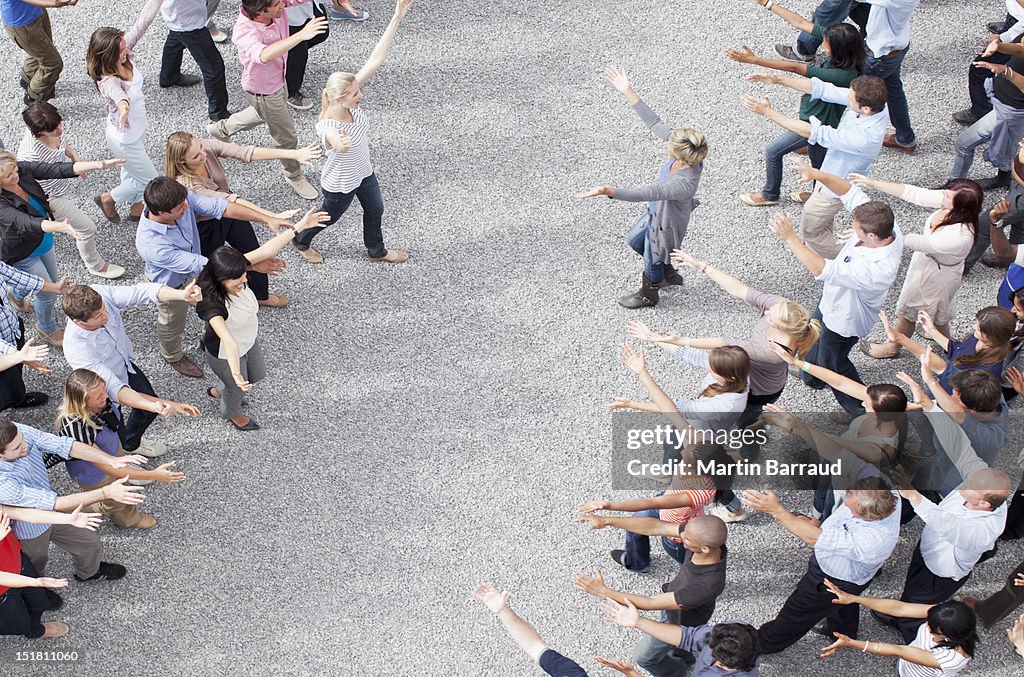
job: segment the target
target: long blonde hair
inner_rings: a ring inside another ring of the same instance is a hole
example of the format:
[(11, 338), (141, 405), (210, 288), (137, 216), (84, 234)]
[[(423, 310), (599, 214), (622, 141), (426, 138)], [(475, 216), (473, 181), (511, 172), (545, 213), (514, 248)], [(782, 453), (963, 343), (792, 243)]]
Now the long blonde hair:
[(195, 137), (187, 131), (176, 131), (168, 136), (165, 146), (165, 175), (173, 179), (184, 177), (188, 180), (187, 186), (191, 187), (191, 179), (200, 177), (195, 172), (188, 168), (185, 158)]
[(795, 352), (796, 356), (801, 358), (807, 354), (821, 335), (821, 322), (812, 318), (810, 313), (803, 305), (787, 300), (782, 300), (777, 305), (775, 328), (796, 340)]
[(93, 429), (99, 430), (103, 427), (94, 421), (92, 413), (88, 409), (87, 402), (90, 391), (98, 387), (105, 387), (105, 380), (93, 371), (86, 369), (76, 369), (69, 376), (66, 382), (64, 394), (55, 419), (55, 429), (59, 432), (65, 420), (81, 421)]
[(318, 121), (324, 118), (330, 102), (341, 98), (352, 85), (357, 83), (356, 75), (348, 72), (334, 72), (328, 78), (322, 93), (321, 110), (318, 116)]

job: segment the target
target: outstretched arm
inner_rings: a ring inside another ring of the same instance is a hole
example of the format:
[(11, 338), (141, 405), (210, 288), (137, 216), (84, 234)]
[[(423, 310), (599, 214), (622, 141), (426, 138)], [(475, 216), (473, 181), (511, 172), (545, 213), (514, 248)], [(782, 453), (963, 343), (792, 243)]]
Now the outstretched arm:
[(748, 0), (764, 8), (782, 19), (798, 30), (809, 33), (813, 31), (814, 27), (814, 23), (806, 19), (795, 12), (784, 7), (777, 3), (773, 2), (769, 5), (770, 0)]
[(482, 602), (502, 623), (509, 635), (516, 643), (533, 661), (537, 662), (547, 647), (537, 631), (526, 621), (508, 607), (509, 592), (499, 592), (491, 583), (481, 583), (474, 589), (473, 597)]
[(318, 225), (330, 218), (327, 212), (318, 212), (311, 208), (297, 224), (286, 226), (275, 236), (256, 249), (246, 253), (245, 257), (251, 264), (255, 265), (272, 258), (276, 254), (285, 246), (292, 241), (299, 232)]
[(772, 216), (769, 225), (774, 234), (785, 243), (803, 266), (816, 278), (821, 275), (825, 268), (826, 263), (825, 259), (811, 249), (796, 235), (792, 219), (781, 211)]
[(799, 119), (788, 116), (774, 109), (768, 97), (760, 98), (749, 95), (742, 95), (741, 100), (742, 105), (749, 110), (770, 120), (787, 130), (795, 133), (806, 138), (811, 135), (812, 127), (810, 123)]
[(356, 79), (360, 85), (365, 84), (379, 69), (384, 62), (389, 52), (399, 25), (404, 18), (413, 0), (397, 0), (394, 13), (386, 28), (384, 33), (376, 45), (369, 58), (356, 75)]

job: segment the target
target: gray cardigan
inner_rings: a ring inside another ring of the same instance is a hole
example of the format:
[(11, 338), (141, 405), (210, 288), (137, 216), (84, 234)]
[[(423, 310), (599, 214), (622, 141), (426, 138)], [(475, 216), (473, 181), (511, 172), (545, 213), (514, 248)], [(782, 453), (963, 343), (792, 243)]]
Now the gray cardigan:
[[(668, 175), (663, 182), (633, 189), (615, 189), (613, 199), (634, 202), (657, 202), (656, 214), (650, 228), (653, 262), (669, 264), (671, 250), (679, 247), (686, 234), (692, 210), (700, 204), (694, 197), (698, 186), (703, 164), (693, 167), (682, 169)], [(655, 136), (667, 141), (672, 131), (646, 103), (641, 100), (632, 106), (634, 110)]]

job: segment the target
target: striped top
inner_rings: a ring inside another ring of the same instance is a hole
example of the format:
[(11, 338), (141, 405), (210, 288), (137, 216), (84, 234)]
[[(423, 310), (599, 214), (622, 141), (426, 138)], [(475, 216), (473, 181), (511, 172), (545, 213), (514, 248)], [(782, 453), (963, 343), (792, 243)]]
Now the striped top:
[[(676, 524), (683, 524), (704, 513), (704, 509), (714, 498), (716, 494), (716, 487), (712, 479), (704, 474), (682, 478), (681, 485), (685, 488), (665, 490), (665, 494), (688, 494), (692, 506), (666, 509), (660, 509), (659, 514), (660, 520)], [(670, 541), (681, 542), (681, 538), (670, 537)]]
[(946, 677), (960, 673), (970, 663), (971, 659), (952, 649), (935, 646), (927, 622), (921, 624), (914, 640), (909, 646), (930, 651), (941, 667), (937, 668), (924, 666), (901, 659), (896, 660), (897, 674), (901, 677)]
[[(368, 131), (369, 127), (367, 115), (359, 107), (351, 110), (353, 122), (349, 123), (337, 120), (325, 118), (318, 121), (315, 128), (318, 137), (325, 150), (325, 160), (321, 174), (321, 188), (326, 191), (338, 193), (349, 193), (355, 191), (363, 179), (373, 174), (373, 168), (370, 160)], [(334, 151), (326, 139), (327, 132), (332, 130), (338, 132), (346, 132), (351, 139), (352, 144), (350, 149), (342, 154)]]
[[(32, 135), (29, 130), (25, 130), (17, 155), (19, 161), (32, 161), (48, 163), (64, 163), (72, 161), (66, 152), (65, 142), (62, 136), (59, 147), (55, 149), (48, 146)], [(70, 185), (73, 179), (37, 179), (48, 198), (64, 197), (70, 190)]]
[[(57, 495), (52, 489), (42, 453), (50, 453), (68, 459), (74, 441), (66, 437), (60, 437), (17, 423), (16, 426), (23, 437), (28, 448), (28, 454), (13, 460), (0, 461), (0, 504), (49, 510), (53, 510)], [(50, 524), (35, 524), (11, 519), (11, 528), (19, 540), (23, 541), (42, 535), (50, 528)]]

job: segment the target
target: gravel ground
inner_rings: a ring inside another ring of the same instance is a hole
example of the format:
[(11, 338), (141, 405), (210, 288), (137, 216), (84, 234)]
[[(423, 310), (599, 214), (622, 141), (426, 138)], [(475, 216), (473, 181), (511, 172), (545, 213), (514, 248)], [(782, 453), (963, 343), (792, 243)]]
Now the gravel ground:
[[(317, 240), (328, 261), (314, 268), (285, 251), (290, 267), (272, 286), (293, 298), (289, 308), (264, 312), (262, 338), (272, 374), (252, 392), (250, 410), (264, 429), (241, 435), (219, 419), (201, 383), (180, 377), (163, 364), (154, 346), (152, 308), (129, 313), (138, 358), (162, 395), (199, 404), (203, 418), (158, 422), (152, 429), (189, 478), (180, 487), (151, 486), (145, 505), (161, 522), (151, 534), (103, 527), (108, 558), (129, 566), (125, 581), (71, 586), (59, 618), (72, 626), (71, 635), (54, 642), (0, 641), (9, 660), (16, 649), (76, 649), (83, 656), (77, 665), (17, 665), (18, 674), (489, 674), (537, 674), (468, 592), (481, 579), (514, 591), (514, 605), (553, 645), (603, 675), (589, 655), (627, 656), (638, 637), (605, 623), (595, 601), (571, 588), (570, 572), (600, 565), (612, 586), (652, 594), (673, 569), (662, 552), (646, 576), (617, 571), (606, 556), (621, 534), (587, 531), (569, 521), (581, 499), (637, 495), (610, 491), (611, 420), (598, 406), (614, 394), (639, 396), (639, 385), (614, 359), (630, 317), (689, 335), (746, 335), (754, 318), (703, 278), (667, 293), (658, 308), (631, 314), (613, 302), (637, 284), (640, 265), (621, 240), (638, 209), (609, 201), (576, 202), (573, 193), (596, 184), (633, 185), (650, 181), (660, 164), (658, 145), (599, 74), (604, 63), (620, 63), (633, 75), (637, 89), (670, 124), (695, 126), (707, 132), (711, 150), (686, 248), (758, 286), (813, 305), (820, 289), (766, 228), (769, 213), (739, 206), (735, 195), (761, 185), (763, 148), (777, 130), (740, 108), (739, 93), (762, 90), (741, 80), (749, 68), (725, 60), (723, 49), (745, 43), (762, 53), (793, 34), (781, 21), (743, 2), (483, 3), (457, 0), (414, 5), (387, 65), (367, 89), (365, 107), (373, 119), (373, 154), (386, 198), (386, 241), (412, 254), (402, 267), (371, 266), (362, 256), (356, 209)], [(924, 0), (913, 20), (914, 45), (903, 70), (920, 149), (912, 158), (885, 150), (874, 165), (874, 175), (931, 186), (944, 179), (958, 127), (948, 116), (967, 102), (964, 72), (985, 38), (984, 21), (1003, 15), (1000, 3)], [(773, 523), (758, 517), (731, 530), (729, 580), (714, 619), (744, 619), (758, 625), (773, 616), (805, 567), (809, 551)], [(99, 25), (129, 26), (140, 3), (83, 3), (50, 13), (67, 62), (57, 98), (69, 140), (85, 158), (105, 157), (99, 97), (83, 71), (86, 37)], [(156, 83), (163, 29), (159, 20), (137, 50), (137, 65), (147, 74), (148, 146), (160, 165), (164, 137), (176, 129), (203, 131), (205, 103), (201, 88), (160, 90)], [(330, 70), (358, 68), (387, 22), (388, 3), (368, 3), (372, 18), (365, 25), (332, 25), (332, 37), (312, 54), (305, 91), (315, 97)], [(849, 652), (819, 663), (819, 638), (811, 637), (763, 662), (763, 675), (889, 674), (892, 662)], [(268, 207), (299, 207), (274, 164), (228, 167), (234, 189)], [(971, 675), (1018, 675), (1020, 662), (1007, 648), (1004, 623), (984, 635)], [(17, 52), (8, 40), (0, 86), (7, 108), (0, 135), (15, 147), (20, 134)], [(975, 310), (992, 302), (1000, 274), (982, 267), (961, 290), (957, 329), (966, 331)], [(963, 592), (981, 596), (996, 589), (1024, 552), (1009, 544), (978, 570)], [(124, 283), (142, 281), (130, 226), (102, 225), (102, 251), (130, 269)], [(917, 531), (912, 527), (871, 591), (880, 596), (898, 594)], [(658, 355), (651, 368), (672, 395), (693, 394), (697, 377)], [(830, 410), (832, 397), (793, 384), (781, 403), (793, 410)], [(887, 379), (912, 361), (873, 363), (856, 357), (866, 382)], [(232, 44), (222, 45), (233, 107), (242, 105), (237, 58)], [(53, 378), (29, 377), (30, 384), (55, 395), (69, 369), (57, 353)], [(99, 217), (88, 197), (111, 185), (111, 175), (94, 174), (79, 191), (80, 203)], [(920, 229), (925, 211), (891, 200), (905, 231)], [(68, 242), (58, 243), (63, 270), (83, 281), (86, 276)], [(302, 143), (312, 142), (315, 111), (294, 114)], [(1018, 420), (1003, 465), (1015, 473), (1021, 426)], [(896, 641), (864, 613), (861, 636)], [(57, 551), (48, 573), (70, 577), (70, 559)], [(51, 407), (20, 419), (47, 429), (55, 408)], [(797, 95), (772, 91), (779, 108), (796, 111)], [(243, 143), (269, 144), (265, 128), (238, 136)], [(186, 345), (195, 347), (201, 323), (191, 320)], [(786, 494), (788, 505), (805, 509), (807, 496)], [(224, 2), (220, 25), (231, 26), (234, 9)], [(791, 7), (809, 16), (812, 2), (797, 0)], [(69, 492), (72, 484), (58, 471), (54, 484)]]

